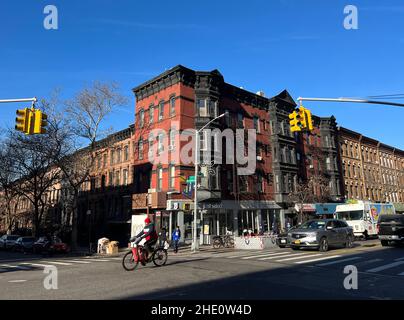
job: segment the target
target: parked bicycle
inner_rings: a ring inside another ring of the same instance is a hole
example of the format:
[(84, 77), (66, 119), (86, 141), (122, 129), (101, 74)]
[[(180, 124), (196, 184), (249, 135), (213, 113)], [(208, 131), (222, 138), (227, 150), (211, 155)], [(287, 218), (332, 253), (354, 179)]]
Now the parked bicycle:
[(213, 248), (217, 249), (221, 247), (232, 248), (234, 248), (234, 240), (232, 236), (228, 235), (224, 236), (215, 236), (213, 239)]
[(138, 264), (141, 263), (144, 267), (148, 263), (153, 262), (155, 266), (159, 267), (165, 265), (167, 261), (168, 256), (166, 247), (157, 247), (146, 259), (146, 249), (141, 245), (133, 245), (131, 251), (127, 252), (123, 258), (122, 262), (123, 268), (127, 271), (132, 271), (137, 268)]

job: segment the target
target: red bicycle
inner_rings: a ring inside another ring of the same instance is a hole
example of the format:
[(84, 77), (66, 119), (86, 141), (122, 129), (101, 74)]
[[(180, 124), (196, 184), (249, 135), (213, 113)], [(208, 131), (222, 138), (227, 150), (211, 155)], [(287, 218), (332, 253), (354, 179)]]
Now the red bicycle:
[(159, 267), (165, 265), (167, 261), (167, 251), (164, 247), (159, 247), (153, 251), (147, 259), (145, 257), (146, 250), (141, 244), (136, 246), (132, 247), (131, 251), (127, 252), (123, 258), (122, 262), (123, 268), (127, 271), (132, 271), (137, 268), (138, 264), (146, 265), (148, 263), (153, 261), (154, 265)]

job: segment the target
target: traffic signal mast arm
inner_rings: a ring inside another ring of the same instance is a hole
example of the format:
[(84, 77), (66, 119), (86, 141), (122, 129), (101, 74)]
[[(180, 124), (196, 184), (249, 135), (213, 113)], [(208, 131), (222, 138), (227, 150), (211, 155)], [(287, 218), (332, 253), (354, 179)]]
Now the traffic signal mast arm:
[(34, 103), (37, 102), (37, 98), (35, 96), (34, 98), (18, 99), (0, 99), (0, 103), (9, 103), (26, 102), (30, 102)]
[(404, 103), (398, 103), (386, 101), (379, 101), (362, 99), (344, 98), (306, 98), (300, 97), (296, 100), (300, 101), (314, 101), (335, 102), (341, 102), (362, 103), (375, 104), (388, 105), (395, 106), (404, 107)]

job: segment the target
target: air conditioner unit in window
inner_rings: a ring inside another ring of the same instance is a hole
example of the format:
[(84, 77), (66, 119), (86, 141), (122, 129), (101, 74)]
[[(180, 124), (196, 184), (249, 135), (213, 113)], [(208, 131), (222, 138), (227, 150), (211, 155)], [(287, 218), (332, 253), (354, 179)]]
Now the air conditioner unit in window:
[(257, 156), (257, 160), (260, 161), (262, 161), (262, 156)]
[(313, 165), (309, 165), (309, 168), (312, 169), (315, 167)]

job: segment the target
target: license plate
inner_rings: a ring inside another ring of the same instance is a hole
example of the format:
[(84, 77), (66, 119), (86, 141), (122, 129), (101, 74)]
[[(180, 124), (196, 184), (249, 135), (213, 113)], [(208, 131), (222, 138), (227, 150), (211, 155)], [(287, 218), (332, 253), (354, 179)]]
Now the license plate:
[(299, 240), (295, 240), (294, 243), (296, 244), (300, 244), (302, 242)]
[(286, 241), (287, 240), (283, 239), (282, 238), (281, 243), (286, 243)]

